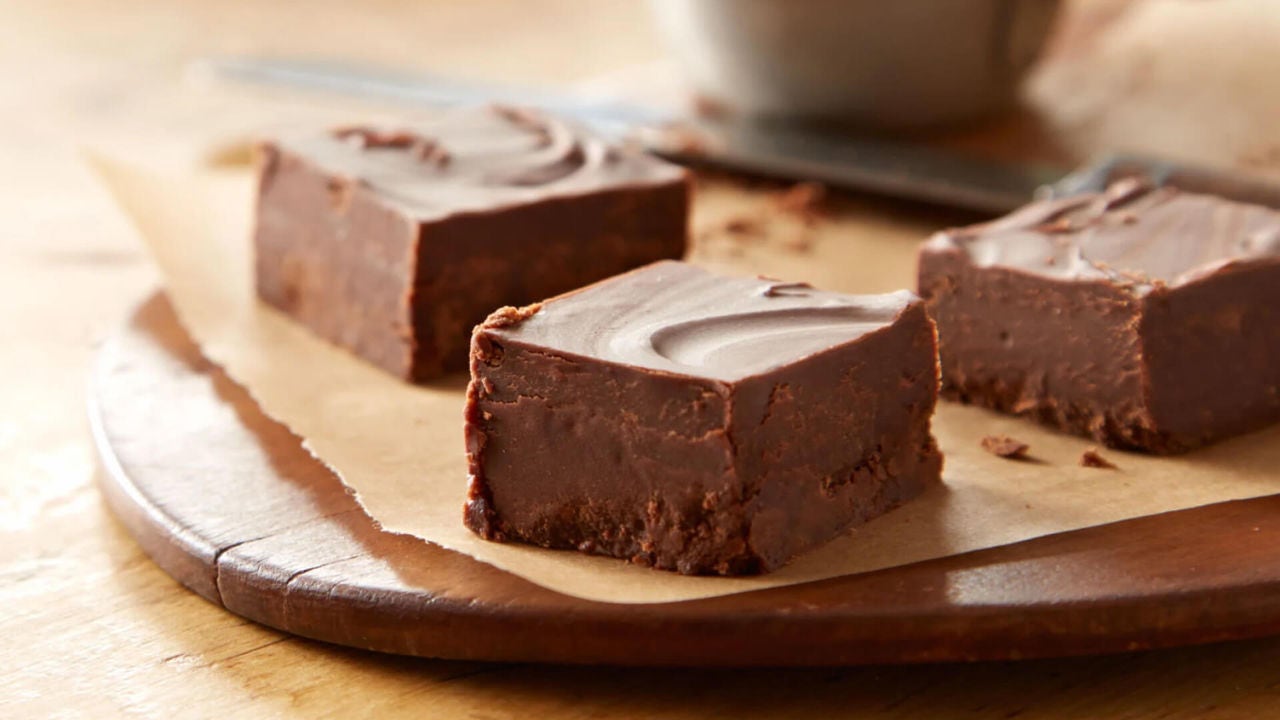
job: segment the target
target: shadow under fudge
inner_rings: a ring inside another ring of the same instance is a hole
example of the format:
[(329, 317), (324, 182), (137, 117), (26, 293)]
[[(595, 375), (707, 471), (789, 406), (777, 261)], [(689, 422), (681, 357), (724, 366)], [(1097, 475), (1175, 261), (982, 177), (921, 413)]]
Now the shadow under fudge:
[(868, 297), (822, 292), (803, 284), (718, 276), (680, 262), (661, 262), (531, 307), (498, 311), (475, 331), (465, 417), (470, 483), (465, 524), (483, 537), (608, 555), (688, 574), (747, 574), (775, 569), (799, 553), (912, 498), (939, 481), (942, 459), (930, 431), (938, 384), (934, 327), (918, 298), (906, 291)]
[(1137, 177), (1114, 182), (1106, 191), (1035, 203), (991, 223), (942, 232), (926, 243), (920, 254), (918, 288), (938, 326), (944, 397), (1029, 417), (1114, 447), (1163, 454), (1180, 452), (1280, 421), (1280, 212), (1265, 206), (1150, 184)]
[(582, 129), (533, 112), (496, 107), (439, 111), (396, 129), (354, 127), (276, 140), (263, 145), (255, 236), (257, 290), (260, 297), (327, 339), (404, 379), (422, 381), (466, 367), (470, 330), (498, 307), (531, 303), (660, 259), (682, 257), (686, 248), (691, 184), (685, 170), (635, 150), (614, 146)]

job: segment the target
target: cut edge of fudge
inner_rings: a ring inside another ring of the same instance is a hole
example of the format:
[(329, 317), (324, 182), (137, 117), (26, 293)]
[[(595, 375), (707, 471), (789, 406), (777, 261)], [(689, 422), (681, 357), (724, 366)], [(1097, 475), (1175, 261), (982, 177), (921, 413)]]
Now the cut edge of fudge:
[[(511, 331), (568, 299), (586, 307), (596, 292), (624, 276), (528, 308), (500, 310), (475, 330), (465, 421), (471, 484), (463, 522), (482, 537), (607, 555), (688, 574), (747, 574), (774, 570), (797, 555), (903, 503), (940, 481), (942, 458), (930, 431), (937, 384), (934, 328), (919, 300), (906, 302), (884, 325), (764, 372), (726, 380), (675, 371), (650, 357), (633, 364), (520, 340)], [(768, 302), (770, 282), (721, 277), (724, 281), (751, 284), (749, 306)], [(635, 284), (648, 275), (683, 263), (660, 263), (628, 273)]]

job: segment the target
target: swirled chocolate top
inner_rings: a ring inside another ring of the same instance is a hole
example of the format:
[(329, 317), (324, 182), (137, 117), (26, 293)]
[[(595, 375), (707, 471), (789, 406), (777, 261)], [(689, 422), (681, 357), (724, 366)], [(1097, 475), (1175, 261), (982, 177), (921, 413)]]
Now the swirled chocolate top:
[(1157, 187), (1133, 177), (1116, 182), (1103, 192), (1035, 202), (993, 222), (940, 232), (925, 245), (925, 252), (960, 251), (975, 265), (1008, 267), (1054, 278), (1115, 281), (1141, 294), (1159, 286), (1179, 286), (1254, 262), (1280, 261), (1280, 210), (1209, 195), (1181, 191), (1172, 187)]
[(535, 111), (499, 106), (442, 110), (396, 126), (352, 126), (276, 140), (276, 146), (308, 159), (334, 176), (367, 186), (411, 215), (426, 221), (453, 214), (518, 204), (554, 196), (570, 196), (621, 186), (647, 185), (670, 182), (683, 176), (686, 171), (642, 152), (615, 145), (581, 127)]
[(855, 340), (893, 324), (902, 312), (919, 300), (908, 291), (879, 295), (849, 295), (817, 290), (805, 284), (753, 278), (720, 276), (681, 262), (664, 260), (520, 311), (508, 309), (494, 313), (481, 329), (497, 337), (554, 348), (557, 352), (653, 370), (731, 382), (767, 372)]

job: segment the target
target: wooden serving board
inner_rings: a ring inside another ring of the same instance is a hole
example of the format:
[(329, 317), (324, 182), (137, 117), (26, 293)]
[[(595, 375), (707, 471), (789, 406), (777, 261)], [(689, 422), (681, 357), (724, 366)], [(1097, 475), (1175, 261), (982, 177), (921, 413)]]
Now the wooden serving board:
[(371, 650), (441, 658), (639, 665), (737, 666), (824, 665), (1043, 657), (1144, 649), (1280, 633), (1280, 496), (1226, 503), (1099, 527), (888, 570), (794, 586), (681, 603), (624, 605), (594, 602), (558, 594), (461, 554), (377, 529), (333, 475), (301, 448), (297, 436), (263, 415), (245, 392), (201, 356), (161, 294), (146, 301), (102, 351), (90, 393), (90, 417), (103, 465), (102, 486), (110, 507), (159, 566), (193, 591), (239, 615), (298, 635)]

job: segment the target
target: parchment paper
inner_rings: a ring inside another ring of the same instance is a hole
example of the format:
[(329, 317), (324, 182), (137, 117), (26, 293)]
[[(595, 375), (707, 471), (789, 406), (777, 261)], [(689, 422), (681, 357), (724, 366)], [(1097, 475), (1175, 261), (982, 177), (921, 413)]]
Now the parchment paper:
[[(93, 162), (153, 253), (181, 320), (209, 357), (249, 390), (268, 415), (285, 424), (356, 493), (365, 510), (387, 531), (410, 534), (474, 557), (562, 593), (603, 601), (634, 603), (684, 600), (796, 583), (883, 568), (1154, 513), (1280, 492), (1280, 429), (1267, 430), (1179, 458), (1155, 458), (1103, 450), (1119, 470), (1083, 469), (1077, 459), (1091, 443), (981, 410), (940, 403), (934, 429), (946, 457), (945, 486), (801, 558), (775, 573), (749, 579), (689, 577), (633, 566), (619, 560), (481, 541), (460, 524), (466, 481), (461, 421), (465, 377), (455, 376), (423, 389), (407, 385), (323, 342), (254, 299), (251, 281), (251, 178), (247, 172), (200, 172), (185, 176), (160, 176), (98, 157)], [(806, 281), (834, 290), (873, 292), (911, 286), (916, 242), (929, 228), (929, 221), (855, 206), (811, 233), (779, 219), (766, 219), (764, 237), (715, 233), (726, 214), (757, 211), (768, 199), (724, 184), (702, 184), (695, 219), (700, 241), (692, 259), (718, 269)], [(978, 448), (981, 437), (1006, 433), (1030, 444), (1034, 462), (1016, 462), (995, 457)], [(857, 213), (873, 232), (860, 236), (846, 221)]]

